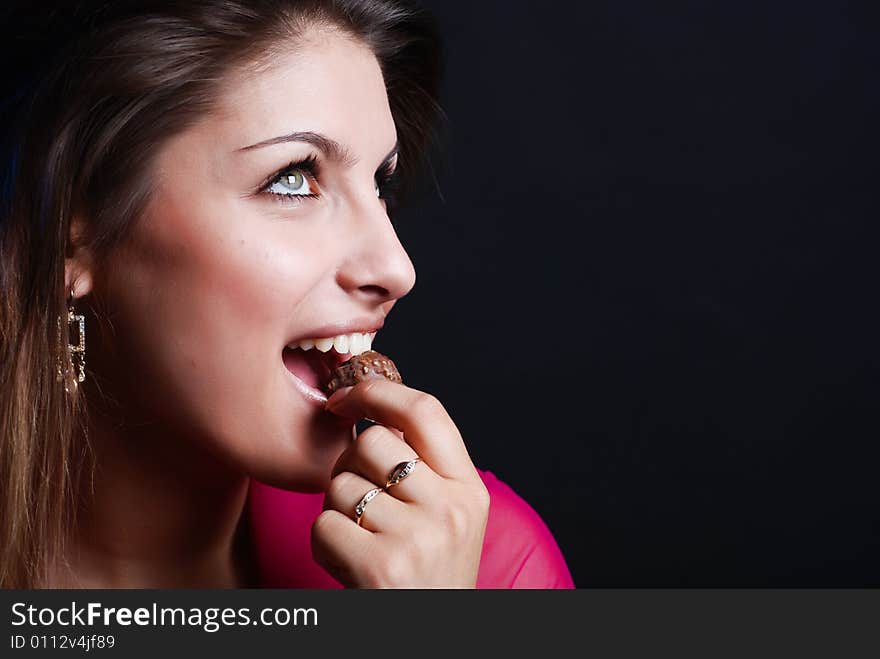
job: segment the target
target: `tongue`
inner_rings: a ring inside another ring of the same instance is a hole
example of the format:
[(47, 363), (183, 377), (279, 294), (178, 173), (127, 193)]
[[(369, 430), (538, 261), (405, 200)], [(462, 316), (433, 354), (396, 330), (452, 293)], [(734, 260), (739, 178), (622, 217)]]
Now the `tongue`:
[(309, 386), (320, 390), (329, 378), (329, 369), (322, 355), (316, 350), (303, 351), (302, 349), (296, 349), (284, 348), (283, 353), (283, 360), (286, 368)]

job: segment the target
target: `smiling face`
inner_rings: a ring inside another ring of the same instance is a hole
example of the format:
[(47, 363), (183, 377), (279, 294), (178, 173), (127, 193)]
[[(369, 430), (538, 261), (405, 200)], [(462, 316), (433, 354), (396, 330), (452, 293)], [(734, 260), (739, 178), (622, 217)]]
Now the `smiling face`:
[[(200, 443), (229, 463), (260, 480), (285, 487), (313, 490), (327, 486), (333, 462), (352, 438), (352, 426), (321, 409), (320, 396), (298, 380), (285, 364), (302, 372), (309, 360), (283, 360), (284, 347), (306, 339), (376, 331), (396, 301), (414, 286), (415, 272), (387, 216), (382, 179), (396, 164), (397, 135), (378, 62), (368, 48), (336, 33), (322, 30), (275, 60), (267, 71), (237, 75), (227, 80), (217, 113), (165, 143), (155, 166), (156, 191), (144, 216), (94, 276), (93, 293), (108, 316), (97, 345), (89, 345), (91, 364), (124, 408), (127, 420), (158, 422), (157, 430)], [(288, 165), (314, 157), (314, 175), (307, 166)], [(330, 139), (347, 153), (331, 153)], [(298, 133), (296, 141), (274, 139)]]

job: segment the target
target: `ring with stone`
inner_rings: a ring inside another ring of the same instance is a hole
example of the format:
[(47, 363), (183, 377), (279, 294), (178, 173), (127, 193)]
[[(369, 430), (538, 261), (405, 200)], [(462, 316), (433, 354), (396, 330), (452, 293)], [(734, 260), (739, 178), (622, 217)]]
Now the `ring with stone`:
[(413, 470), (416, 464), (422, 460), (417, 457), (411, 460), (399, 462), (389, 474), (385, 487), (387, 489), (399, 483), (409, 475)]
[(381, 487), (377, 487), (368, 491), (359, 502), (355, 508), (355, 520), (358, 526), (361, 526), (366, 506), (369, 502), (385, 489)]

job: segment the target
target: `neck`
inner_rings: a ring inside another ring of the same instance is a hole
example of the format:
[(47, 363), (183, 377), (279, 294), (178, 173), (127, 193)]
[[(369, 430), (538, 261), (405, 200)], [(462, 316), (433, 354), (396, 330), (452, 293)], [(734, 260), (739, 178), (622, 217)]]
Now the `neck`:
[(251, 583), (248, 531), (243, 514), (247, 495), (248, 477), (232, 470), (192, 439), (180, 437), (158, 426), (123, 427), (111, 423), (108, 418), (93, 414), (90, 418), (89, 441), (96, 458), (94, 478), (84, 477), (78, 521), (63, 566), (53, 566), (51, 576), (57, 587), (98, 588), (214, 588), (245, 587)]

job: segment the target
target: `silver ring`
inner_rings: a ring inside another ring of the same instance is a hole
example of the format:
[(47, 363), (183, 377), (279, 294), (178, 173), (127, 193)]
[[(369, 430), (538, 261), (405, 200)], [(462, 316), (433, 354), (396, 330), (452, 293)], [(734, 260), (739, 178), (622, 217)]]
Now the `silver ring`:
[(367, 504), (380, 493), (385, 489), (381, 487), (377, 487), (368, 491), (359, 502), (355, 508), (355, 520), (358, 526), (361, 526), (364, 512)]
[(417, 457), (408, 461), (404, 461), (395, 466), (389, 475), (385, 487), (387, 489), (399, 483), (409, 475), (413, 470), (416, 464), (421, 461), (421, 458)]

